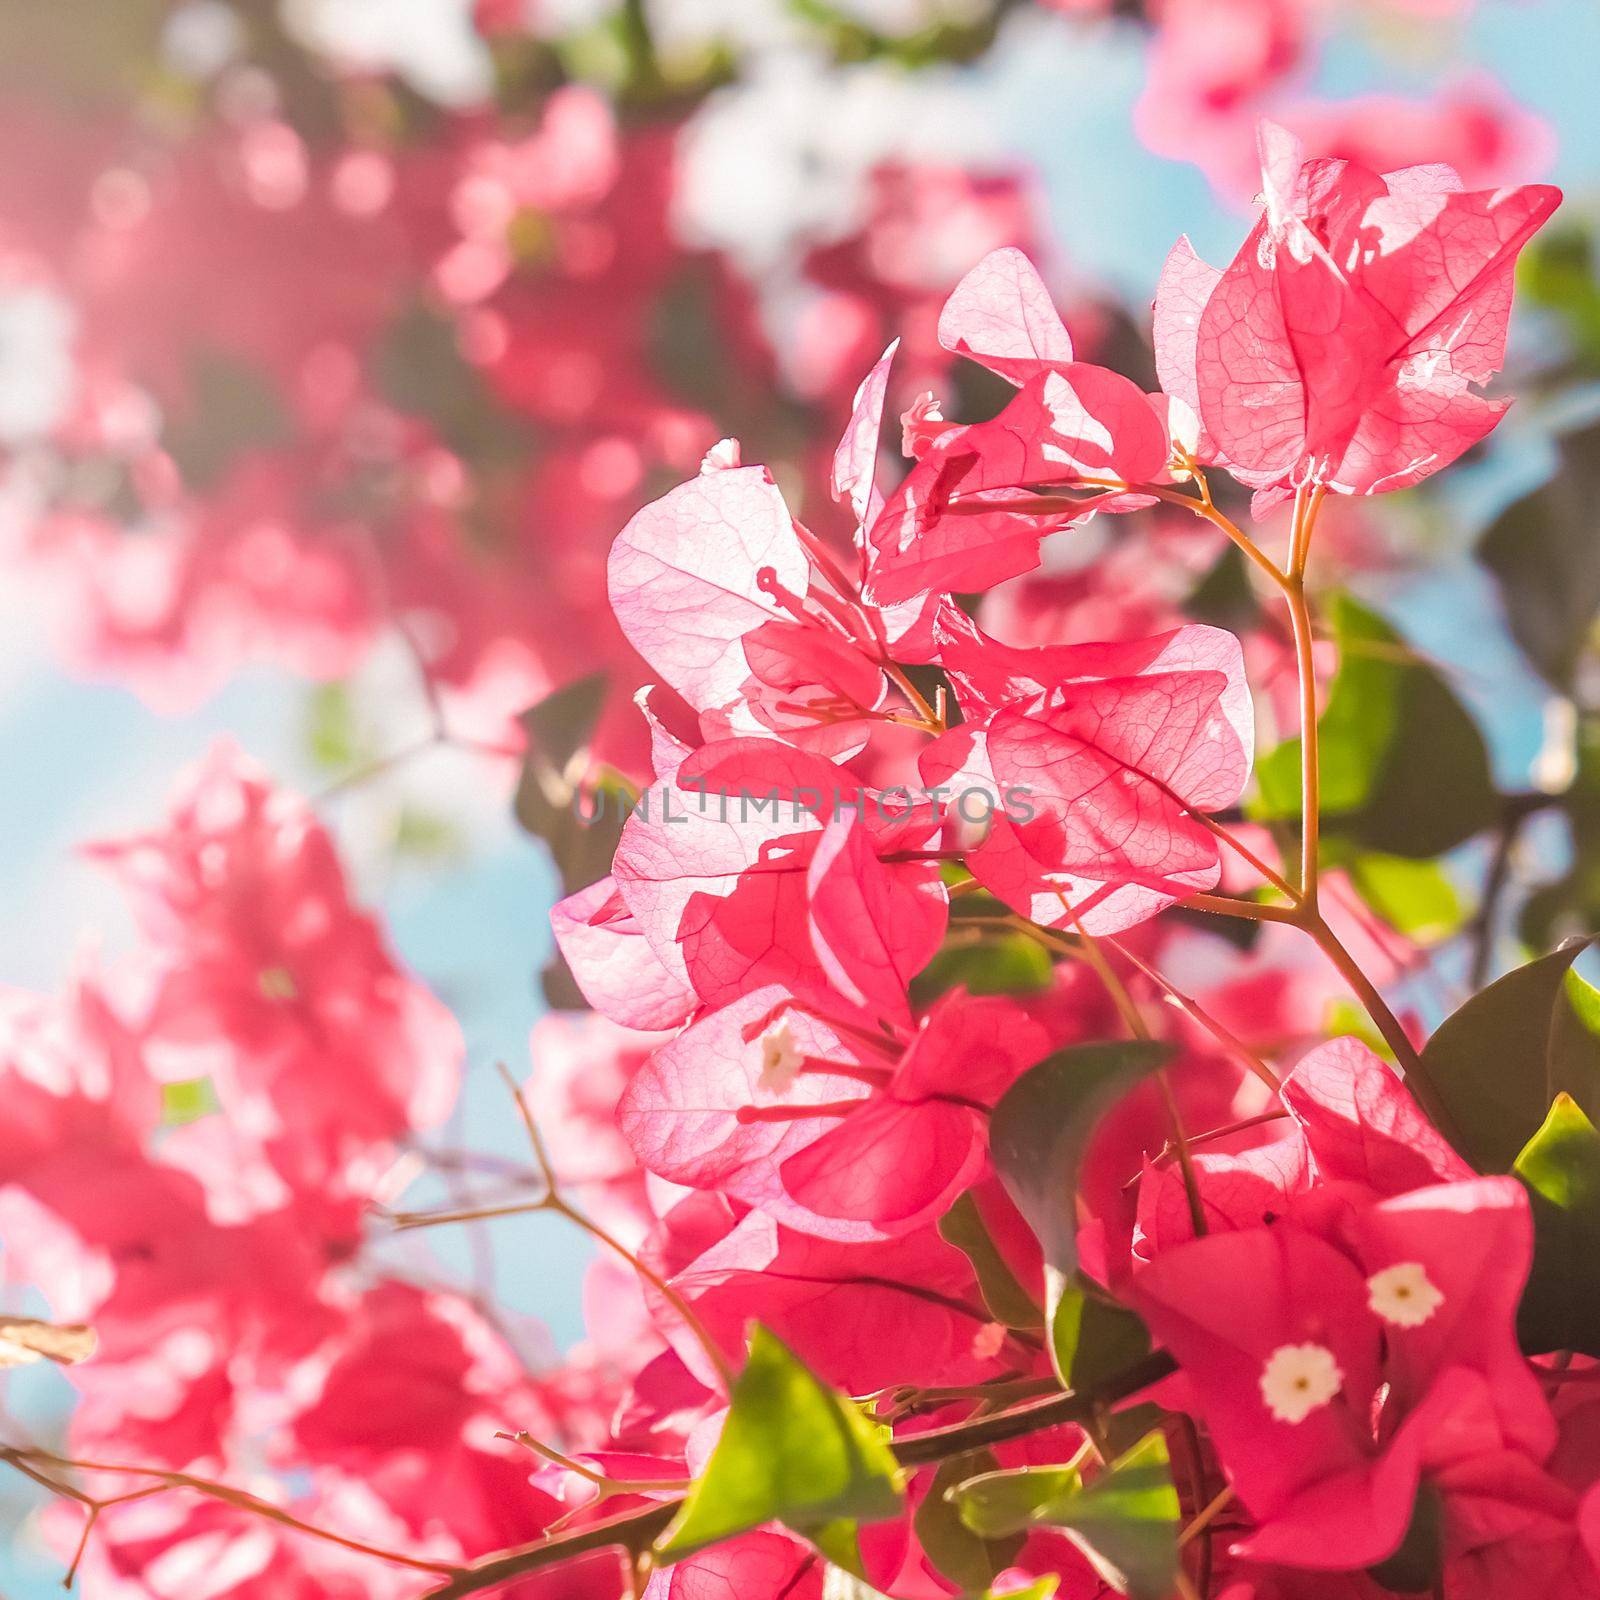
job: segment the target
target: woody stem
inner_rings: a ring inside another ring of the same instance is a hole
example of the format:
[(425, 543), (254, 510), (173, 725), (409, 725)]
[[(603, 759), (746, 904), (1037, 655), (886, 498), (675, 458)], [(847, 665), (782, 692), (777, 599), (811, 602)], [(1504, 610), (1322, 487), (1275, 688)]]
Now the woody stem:
[[(1085, 1424), (1113, 1405), (1167, 1376), (1174, 1368), (1171, 1358), (1159, 1351), (1090, 1390), (1065, 1392), (1042, 1401), (918, 1434), (896, 1442), (892, 1448), (901, 1466), (911, 1468), (932, 1465), (983, 1448), (1070, 1423)], [(682, 1506), (675, 1498), (560, 1537), (546, 1539), (488, 1556), (430, 1593), (427, 1600), (457, 1600), (601, 1548), (639, 1552), (662, 1533)]]

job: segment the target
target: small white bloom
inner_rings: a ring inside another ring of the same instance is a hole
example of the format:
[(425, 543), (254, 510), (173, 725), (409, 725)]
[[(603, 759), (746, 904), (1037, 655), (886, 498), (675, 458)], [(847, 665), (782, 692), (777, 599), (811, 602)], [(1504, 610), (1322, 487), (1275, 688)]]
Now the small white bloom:
[(1277, 1420), (1297, 1424), (1333, 1399), (1342, 1387), (1343, 1375), (1332, 1352), (1324, 1346), (1313, 1343), (1280, 1346), (1268, 1358), (1259, 1380), (1261, 1392), (1268, 1409)]
[(720, 471), (735, 469), (741, 465), (741, 442), (735, 438), (724, 438), (711, 447), (705, 454), (700, 465), (700, 475), (708, 476)]
[(1367, 1281), (1370, 1308), (1382, 1319), (1397, 1327), (1412, 1328), (1425, 1324), (1444, 1301), (1444, 1294), (1430, 1281), (1421, 1263), (1409, 1262), (1394, 1265), (1371, 1276)]
[(804, 1062), (804, 1056), (794, 1040), (787, 1018), (778, 1021), (760, 1036), (761, 1062), (758, 1086), (767, 1091), (779, 1094), (786, 1093), (792, 1086)]

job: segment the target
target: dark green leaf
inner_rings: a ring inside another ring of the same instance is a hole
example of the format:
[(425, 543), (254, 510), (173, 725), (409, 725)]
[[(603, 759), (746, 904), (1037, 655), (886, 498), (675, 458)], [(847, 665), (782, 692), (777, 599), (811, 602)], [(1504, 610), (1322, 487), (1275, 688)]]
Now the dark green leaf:
[(607, 681), (603, 672), (574, 681), (527, 710), (518, 718), (527, 734), (528, 746), (514, 801), (515, 818), (526, 831), (546, 843), (566, 894), (595, 882), (608, 871), (632, 798), (631, 790), (620, 776), (607, 770), (578, 772), (604, 702)]
[(1438, 1492), (1424, 1483), (1418, 1491), (1409, 1525), (1399, 1548), (1383, 1562), (1369, 1569), (1370, 1576), (1385, 1589), (1406, 1594), (1431, 1594), (1437, 1592), (1443, 1560), (1443, 1529), (1442, 1506)]
[(995, 1107), (990, 1124), (991, 1152), (999, 1178), (1040, 1241), (1047, 1266), (1058, 1281), (1055, 1294), (1076, 1269), (1076, 1195), (1079, 1166), (1096, 1122), (1113, 1104), (1172, 1057), (1172, 1048), (1162, 1043), (1139, 1041), (1083, 1045), (1061, 1050), (1022, 1075)]
[(1171, 1474), (1165, 1439), (1160, 1432), (1153, 1432), (1093, 1481), (1052, 1518), (1082, 1550), (1107, 1583), (1131, 1600), (1163, 1600), (1170, 1594), (1178, 1567), (1179, 1502)]
[(1027, 1329), (1042, 1329), (1045, 1324), (1044, 1314), (1012, 1272), (995, 1244), (983, 1219), (973, 1193), (969, 1191), (958, 1199), (937, 1224), (941, 1237), (966, 1255), (973, 1268), (984, 1303), (994, 1320), (1009, 1327)]
[(574, 757), (588, 745), (605, 703), (609, 677), (602, 671), (586, 675), (556, 690), (521, 714), (519, 721), (527, 735), (530, 747), (554, 772), (563, 773)]
[(1157, 1431), (1148, 1435), (1085, 1486), (1076, 1467), (1039, 1467), (987, 1474), (959, 1486), (953, 1493), (966, 1526), (991, 1538), (1035, 1526), (1060, 1527), (1084, 1553), (1107, 1584), (1135, 1600), (1164, 1600), (1170, 1593), (1178, 1562), (1177, 1537), (1180, 1509), (1163, 1436)]
[(1025, 1541), (1021, 1532), (989, 1540), (966, 1525), (947, 1492), (976, 1475), (996, 1470), (998, 1464), (990, 1452), (976, 1452), (941, 1462), (913, 1518), (914, 1532), (926, 1555), (940, 1573), (966, 1590), (984, 1591), (998, 1575), (1014, 1563)]
[(747, 1362), (735, 1385), (728, 1415), (711, 1457), (658, 1548), (664, 1559), (673, 1560), (771, 1521), (780, 1521), (802, 1536), (817, 1536), (840, 1522), (878, 1521), (895, 1515), (901, 1506), (901, 1474), (882, 1429), (868, 1420), (848, 1398), (819, 1381), (776, 1337), (758, 1325), (754, 1328)]
[(1080, 1276), (1066, 1284), (1054, 1307), (1051, 1319), (1051, 1356), (1061, 1382), (1069, 1389), (1090, 1390), (1117, 1374), (1127, 1370), (1151, 1350), (1149, 1335), (1142, 1321), (1135, 1313), (1102, 1298), (1100, 1294), (1087, 1288)]
[(941, 994), (959, 985), (975, 995), (1034, 993), (1050, 987), (1054, 968), (1050, 956), (1037, 941), (1025, 936), (996, 929), (977, 943), (947, 946), (935, 955), (927, 967), (912, 982), (912, 996), (920, 1004), (927, 1004)]
[(1594, 509), (1600, 489), (1600, 427), (1597, 423), (1561, 439), (1559, 467), (1549, 481), (1502, 512), (1479, 542), (1478, 557), (1497, 579), (1511, 633), (1531, 664), (1556, 688), (1571, 692), (1581, 657), (1595, 628), (1600, 604), (1600, 546)]
[(946, 1491), (958, 1509), (962, 1522), (971, 1532), (988, 1539), (1005, 1538), (1052, 1520), (1052, 1510), (1082, 1490), (1081, 1472), (1072, 1465), (1030, 1467), (988, 1472), (976, 1476)]
[[(1482, 732), (1434, 667), (1417, 658), (1392, 627), (1377, 614), (1346, 595), (1333, 602), (1331, 619), (1341, 661), (1319, 724), (1324, 832), (1331, 843), (1343, 838), (1372, 851), (1413, 858), (1435, 857), (1493, 824), (1500, 811)], [(1258, 796), (1251, 810), (1264, 821), (1286, 821), (1299, 817), (1301, 741), (1293, 738), (1271, 751), (1257, 764)]]
[(1453, 1119), (1463, 1155), (1480, 1171), (1508, 1172), (1540, 1125), (1555, 1095), (1566, 1091), (1591, 1118), (1600, 1115), (1600, 1037), (1573, 1017), (1573, 996), (1585, 993), (1568, 986), (1569, 971), (1587, 945), (1577, 940), (1506, 975), (1470, 999), (1438, 1028), (1421, 1054), (1424, 1067)]
[(1535, 1224), (1535, 1248), (1532, 1272), (1519, 1309), (1518, 1332), (1522, 1347), (1531, 1355), (1566, 1349), (1600, 1356), (1600, 1132), (1568, 1094), (1558, 1094), (1542, 1126), (1518, 1156), (1514, 1170), (1528, 1190)]

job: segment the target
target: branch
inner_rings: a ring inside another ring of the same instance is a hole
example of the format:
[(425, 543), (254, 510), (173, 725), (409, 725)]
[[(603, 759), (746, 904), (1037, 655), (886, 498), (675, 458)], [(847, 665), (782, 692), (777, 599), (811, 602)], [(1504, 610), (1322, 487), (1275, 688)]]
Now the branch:
[[(1089, 1392), (1064, 1392), (1045, 1401), (915, 1435), (892, 1445), (897, 1461), (905, 1468), (928, 1466), (983, 1448), (1065, 1424), (1082, 1423), (1175, 1371), (1174, 1362), (1165, 1353), (1154, 1353)], [(427, 1600), (457, 1600), (588, 1553), (610, 1548), (636, 1553), (648, 1547), (672, 1521), (682, 1504), (681, 1497), (653, 1504), (637, 1512), (555, 1538), (542, 1540), (482, 1559), (428, 1595)]]
[[(418, 1557), (358, 1540), (308, 1522), (250, 1492), (180, 1471), (69, 1458), (39, 1448), (0, 1445), (0, 1460), (56, 1494), (84, 1506), (89, 1516), (85, 1542), (101, 1511), (119, 1503), (161, 1492), (188, 1490), (308, 1536), (360, 1554), (433, 1575), (453, 1575), (462, 1572), (461, 1564)], [(147, 1489), (101, 1498), (42, 1472), (40, 1467), (157, 1480)]]

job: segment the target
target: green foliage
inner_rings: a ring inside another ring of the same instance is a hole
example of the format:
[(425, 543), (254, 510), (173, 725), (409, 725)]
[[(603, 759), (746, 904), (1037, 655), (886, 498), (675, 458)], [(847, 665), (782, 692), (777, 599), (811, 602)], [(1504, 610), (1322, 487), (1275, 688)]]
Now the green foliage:
[(1358, 854), (1349, 865), (1352, 882), (1368, 906), (1395, 930), (1422, 944), (1434, 944), (1458, 931), (1465, 921), (1465, 909), (1455, 885), (1439, 863), (1371, 852)]
[(774, 1520), (822, 1544), (836, 1564), (851, 1565), (845, 1546), (853, 1546), (853, 1523), (886, 1519), (898, 1513), (901, 1502), (901, 1474), (883, 1430), (868, 1420), (848, 1397), (823, 1384), (773, 1335), (758, 1325), (754, 1328), (747, 1362), (735, 1385), (728, 1415), (713, 1454), (657, 1549), (663, 1560), (674, 1560)]
[(1438, 1592), (1443, 1559), (1443, 1508), (1441, 1498), (1435, 1489), (1425, 1483), (1419, 1487), (1408, 1527), (1400, 1545), (1386, 1560), (1369, 1569), (1369, 1575), (1385, 1589), (1406, 1594), (1433, 1594)]
[(304, 718), (304, 743), (311, 760), (321, 769), (337, 772), (353, 769), (365, 756), (349, 686), (341, 681), (315, 685), (307, 696)]
[(1065, 1283), (1055, 1302), (1050, 1324), (1052, 1362), (1062, 1383), (1071, 1390), (1091, 1389), (1130, 1367), (1150, 1351), (1150, 1339), (1142, 1320), (1134, 1313), (1105, 1299), (1078, 1275)]
[(1532, 1271), (1519, 1311), (1518, 1332), (1521, 1345), (1530, 1355), (1570, 1349), (1587, 1355), (1600, 1355), (1600, 1134), (1571, 1096), (1558, 1093), (1542, 1126), (1517, 1157), (1514, 1170), (1529, 1192), (1535, 1227), (1535, 1251)]
[(1015, 1562), (1025, 1541), (1025, 1534), (1020, 1530), (991, 1539), (967, 1526), (948, 1493), (964, 1481), (999, 1469), (995, 1456), (985, 1451), (952, 1458), (940, 1464), (913, 1520), (914, 1532), (926, 1555), (944, 1576), (968, 1590), (985, 1591), (995, 1578)]
[(1557, 690), (1572, 693), (1581, 660), (1593, 643), (1600, 604), (1600, 548), (1594, 509), (1600, 490), (1600, 424), (1593, 424), (1560, 439), (1557, 471), (1546, 483), (1505, 509), (1482, 535), (1477, 556), (1496, 578), (1511, 634), (1532, 666)]
[(1047, 1265), (1065, 1277), (1077, 1268), (1075, 1199), (1079, 1166), (1095, 1123), (1117, 1100), (1172, 1058), (1173, 1048), (1162, 1042), (1136, 1041), (1080, 1045), (1061, 1050), (1024, 1073), (995, 1106), (990, 1125), (991, 1154), (1002, 1183), (1040, 1241)]
[(1547, 228), (1531, 241), (1517, 264), (1518, 289), (1531, 303), (1548, 307), (1563, 319), (1579, 359), (1591, 369), (1600, 370), (1600, 273), (1597, 269), (1592, 234), (1579, 222), (1567, 221)]
[(985, 1474), (952, 1490), (964, 1523), (975, 1532), (992, 1539), (1038, 1526), (1059, 1527), (1082, 1551), (1108, 1586), (1134, 1600), (1166, 1600), (1178, 1569), (1177, 1536), (1181, 1512), (1163, 1436), (1159, 1431), (1150, 1433), (1086, 1485), (1075, 1466), (1039, 1467)]
[(1591, 1119), (1600, 1115), (1600, 1004), (1591, 987), (1571, 969), (1587, 944), (1577, 940), (1510, 973), (1471, 998), (1438, 1028), (1421, 1055), (1423, 1064), (1451, 1116), (1461, 1152), (1479, 1171), (1510, 1171), (1526, 1143), (1536, 1134), (1555, 1095), (1565, 1092)]
[(214, 1086), (208, 1076), (164, 1083), (160, 1089), (161, 1121), (163, 1127), (176, 1127), (195, 1121), (218, 1110), (219, 1106)]
[(1082, 1474), (1075, 1465), (1060, 1465), (1001, 1470), (980, 1474), (948, 1491), (965, 1525), (973, 1532), (990, 1540), (1008, 1537), (1050, 1521), (1050, 1510), (1082, 1491)]
[(981, 1215), (973, 1194), (970, 1190), (958, 1199), (938, 1222), (938, 1231), (943, 1239), (964, 1253), (971, 1264), (986, 1308), (995, 1321), (1013, 1328), (1039, 1330), (1045, 1326), (1044, 1313), (1013, 1273), (998, 1249)]
[(604, 703), (607, 684), (605, 673), (594, 673), (563, 686), (520, 716), (528, 746), (514, 801), (515, 818), (526, 831), (546, 843), (566, 894), (591, 884), (608, 872), (632, 794), (622, 778), (608, 771), (586, 772), (586, 751)]
[(1546, 948), (1566, 936), (1581, 935), (1600, 927), (1600, 712), (1580, 713), (1575, 731), (1575, 771), (1571, 785), (1560, 798), (1573, 841), (1570, 867), (1558, 878), (1534, 890), (1521, 912), (1519, 930), (1525, 943), (1536, 949)]
[(912, 997), (920, 1006), (959, 984), (974, 995), (1037, 993), (1049, 987), (1054, 969), (1049, 954), (1037, 941), (1022, 934), (993, 929), (982, 940), (968, 944), (947, 944), (912, 983)]
[[(1354, 598), (1338, 596), (1330, 613), (1341, 661), (1319, 722), (1323, 831), (1327, 841), (1412, 859), (1437, 856), (1492, 825), (1500, 811), (1484, 740), (1475, 722), (1436, 670), (1416, 656), (1388, 623)], [(1251, 811), (1263, 821), (1288, 821), (1299, 817), (1301, 745), (1297, 737), (1268, 752), (1257, 765), (1258, 795)]]

